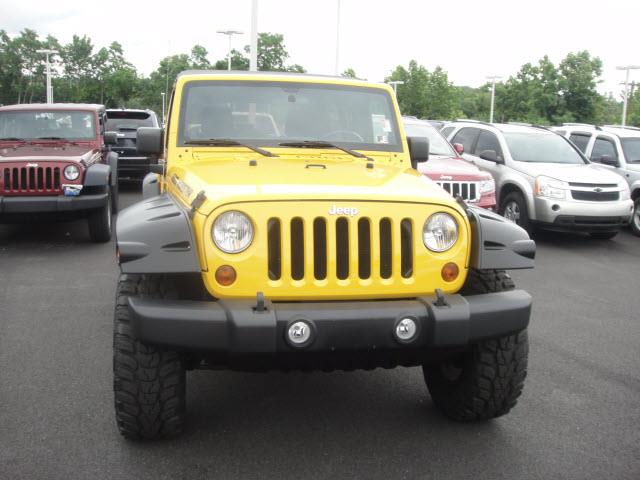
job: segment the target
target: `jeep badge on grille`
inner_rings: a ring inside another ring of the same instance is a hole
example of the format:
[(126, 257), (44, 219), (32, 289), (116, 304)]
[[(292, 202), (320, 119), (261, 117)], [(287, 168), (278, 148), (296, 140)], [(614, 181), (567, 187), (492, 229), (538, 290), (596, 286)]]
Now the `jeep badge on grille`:
[(337, 207), (335, 204), (329, 209), (328, 214), (331, 215), (345, 215), (352, 216), (352, 217), (358, 214), (358, 209), (354, 207)]

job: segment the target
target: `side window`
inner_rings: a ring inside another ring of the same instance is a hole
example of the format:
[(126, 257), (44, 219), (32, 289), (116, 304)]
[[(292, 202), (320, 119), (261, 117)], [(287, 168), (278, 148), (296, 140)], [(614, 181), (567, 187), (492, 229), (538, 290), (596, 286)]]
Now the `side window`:
[(574, 133), (569, 136), (569, 140), (575, 144), (582, 153), (585, 153), (590, 138), (590, 134), (578, 133)]
[(455, 127), (451, 126), (447, 127), (446, 127), (441, 130), (442, 134), (447, 138), (448, 138), (450, 133), (454, 130)]
[(479, 134), (479, 130), (475, 128), (468, 128), (463, 128), (455, 135), (451, 141), (451, 143), (459, 143), (463, 145), (464, 151), (470, 153), (473, 151), (473, 147)]
[(478, 157), (482, 151), (491, 150), (495, 151), (498, 158), (503, 158), (503, 157), (499, 142), (497, 137), (494, 133), (482, 130), (480, 133), (474, 154)]
[(606, 138), (602, 137), (598, 137), (595, 142), (591, 155), (590, 160), (594, 162), (600, 162), (601, 157), (604, 155), (608, 155), (613, 159), (617, 160), (617, 156), (615, 147), (614, 143), (610, 140)]

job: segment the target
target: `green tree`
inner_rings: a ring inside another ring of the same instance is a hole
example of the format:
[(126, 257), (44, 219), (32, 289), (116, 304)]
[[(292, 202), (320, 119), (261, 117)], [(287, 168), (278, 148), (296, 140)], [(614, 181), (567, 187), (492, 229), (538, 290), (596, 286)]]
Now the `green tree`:
[(348, 68), (342, 72), (341, 75), (342, 77), (349, 78), (357, 78), (356, 72), (355, 72), (353, 68)]
[(577, 122), (595, 123), (597, 120), (596, 116), (600, 100), (600, 96), (596, 88), (600, 76), (602, 72), (602, 61), (597, 57), (592, 58), (586, 50), (576, 53), (571, 53), (559, 64), (560, 75), (559, 84), (566, 110), (570, 112)]

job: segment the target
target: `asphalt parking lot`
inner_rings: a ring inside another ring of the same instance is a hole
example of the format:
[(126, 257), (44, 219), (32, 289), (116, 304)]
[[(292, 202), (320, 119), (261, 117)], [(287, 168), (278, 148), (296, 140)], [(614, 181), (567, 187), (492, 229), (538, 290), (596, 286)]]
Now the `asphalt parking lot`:
[[(349, 373), (291, 373), (249, 374), (226, 372), (193, 372), (188, 375), (188, 430), (182, 437), (169, 441), (131, 444), (120, 437), (114, 421), (111, 367), (112, 313), (117, 270), (113, 244), (91, 244), (83, 221), (65, 224), (0, 226), (0, 479), (243, 478), (489, 478), (640, 479), (640, 240), (625, 231), (609, 242), (573, 235), (539, 235), (537, 269), (514, 273), (517, 284), (534, 295), (534, 312), (530, 329), (531, 348), (528, 379), (518, 406), (507, 416), (485, 424), (455, 424), (443, 418), (432, 405), (418, 368)], [(140, 195), (132, 189), (121, 194), (121, 204), (132, 204)]]

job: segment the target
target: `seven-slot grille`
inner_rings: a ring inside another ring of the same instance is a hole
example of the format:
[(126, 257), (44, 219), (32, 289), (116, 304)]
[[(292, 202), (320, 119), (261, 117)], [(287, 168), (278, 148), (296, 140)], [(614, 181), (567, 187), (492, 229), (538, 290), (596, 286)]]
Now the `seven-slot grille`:
[(477, 202), (480, 198), (478, 182), (462, 181), (441, 181), (439, 180), (435, 182), (454, 197), (461, 196), (464, 201), (471, 202)]
[[(364, 280), (374, 277), (388, 279), (393, 276), (412, 277), (414, 257), (413, 246), (413, 223), (408, 217), (399, 221), (388, 218), (375, 219), (365, 218), (358, 219), (345, 217), (333, 218), (317, 217), (311, 220), (303, 220), (300, 216), (290, 219), (270, 218), (268, 222), (268, 276), (270, 280), (290, 279), (296, 281), (306, 279), (324, 280), (335, 275), (338, 280), (357, 278)], [(400, 245), (400, 263), (394, 265), (393, 253), (394, 246), (398, 241)], [(289, 264), (283, 260), (283, 256), (289, 259)]]
[(6, 167), (2, 169), (3, 188), (2, 189), (3, 193), (30, 193), (39, 192), (56, 194), (61, 192), (61, 167), (21, 166), (23, 167)]

